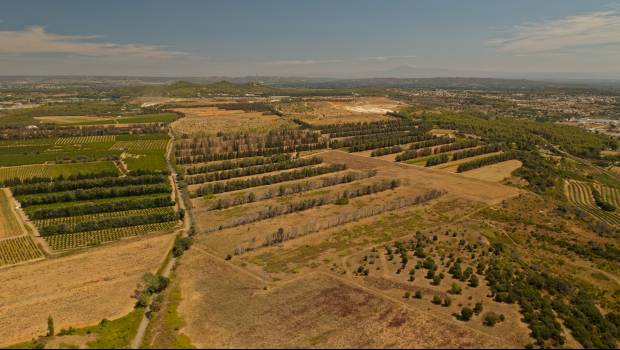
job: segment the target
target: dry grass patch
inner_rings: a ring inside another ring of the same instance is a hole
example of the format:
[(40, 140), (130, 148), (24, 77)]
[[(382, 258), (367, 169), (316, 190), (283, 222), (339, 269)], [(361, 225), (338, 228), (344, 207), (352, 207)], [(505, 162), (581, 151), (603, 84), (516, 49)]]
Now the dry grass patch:
[(199, 107), (195, 108), (180, 108), (173, 110), (185, 114), (185, 117), (171, 123), (172, 130), (178, 135), (204, 135), (215, 134), (219, 132), (264, 132), (270, 130), (279, 128), (294, 127), (295, 125), (275, 115), (258, 112), (247, 112), (240, 110), (225, 110), (214, 107)]
[(14, 344), (46, 333), (47, 317), (52, 315), (57, 330), (70, 327), (79, 327), (96, 324), (104, 318), (112, 319), (124, 316), (132, 310), (135, 300), (130, 296), (146, 271), (155, 272), (164, 260), (174, 235), (163, 235), (125, 244), (115, 244), (90, 250), (87, 252), (14, 267), (0, 271), (0, 296), (0, 345)]
[(363, 348), (393, 347), (400, 348), (423, 347), (508, 347), (504, 342), (453, 322), (441, 320), (393, 300), (388, 300), (371, 290), (361, 288), (339, 279), (323, 274), (313, 274), (264, 290), (266, 283), (228, 264), (205, 255), (199, 250), (191, 250), (184, 258), (183, 264), (178, 270), (184, 297), (178, 309), (187, 323), (183, 330), (198, 347), (238, 347), (277, 348), (306, 347)]
[(516, 170), (522, 166), (521, 161), (517, 160), (510, 160), (507, 161), (485, 166), (480, 168), (468, 171), (461, 173), (464, 177), (474, 178), (482, 180), (496, 182), (500, 182), (507, 178), (511, 177), (512, 172)]

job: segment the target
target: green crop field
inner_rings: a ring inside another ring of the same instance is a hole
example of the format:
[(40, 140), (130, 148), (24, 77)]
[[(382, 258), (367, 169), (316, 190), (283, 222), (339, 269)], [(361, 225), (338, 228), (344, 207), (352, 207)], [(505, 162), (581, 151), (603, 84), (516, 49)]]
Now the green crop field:
[(166, 139), (156, 139), (152, 140), (147, 140), (125, 141), (117, 141), (109, 150), (119, 150), (131, 152), (150, 151), (154, 150), (158, 150), (162, 151), (165, 150), (168, 140)]
[(170, 230), (176, 226), (178, 222), (166, 222), (160, 223), (125, 227), (95, 231), (91, 231), (67, 234), (61, 234), (44, 237), (46, 241), (53, 250), (65, 250), (91, 246), (135, 236), (140, 236), (157, 232)]
[(0, 181), (18, 178), (21, 179), (26, 179), (36, 177), (48, 177), (69, 176), (83, 174), (97, 173), (107, 171), (118, 172), (118, 168), (110, 161), (101, 161), (97, 162), (89, 162), (62, 164), (43, 164), (27, 165), (7, 167), (0, 167)]
[(173, 121), (177, 118), (177, 115), (173, 113), (154, 113), (152, 114), (124, 115), (111, 117), (101, 118), (91, 118), (94, 120), (79, 120), (70, 124), (74, 125), (100, 125), (123, 124), (132, 124), (155, 123), (169, 123)]
[(124, 211), (110, 212), (86, 215), (64, 217), (39, 220), (33, 220), (34, 224), (38, 227), (42, 227), (52, 225), (57, 225), (61, 224), (72, 225), (80, 222), (116, 217), (139, 215), (162, 213), (167, 213), (174, 212), (174, 207), (160, 207), (158, 208), (153, 208), (130, 210)]

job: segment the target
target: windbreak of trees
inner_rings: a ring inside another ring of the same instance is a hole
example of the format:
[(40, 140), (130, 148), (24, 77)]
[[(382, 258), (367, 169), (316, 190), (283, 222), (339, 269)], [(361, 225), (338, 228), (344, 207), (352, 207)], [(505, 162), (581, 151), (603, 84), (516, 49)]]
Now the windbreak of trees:
[(376, 157), (383, 156), (388, 154), (399, 153), (403, 151), (403, 149), (399, 144), (395, 146), (388, 147), (376, 149), (371, 152), (371, 157)]
[(454, 140), (453, 138), (445, 137), (438, 137), (432, 136), (427, 139), (427, 140), (415, 143), (411, 145), (410, 144), (409, 150), (414, 150), (445, 144), (449, 144), (455, 141)]
[(376, 170), (371, 170), (365, 173), (351, 172), (343, 175), (339, 175), (313, 180), (281, 185), (276, 189), (271, 189), (258, 196), (253, 192), (248, 193), (240, 196), (234, 196), (226, 198), (218, 198), (208, 209), (213, 210), (225, 209), (234, 206), (246, 204), (260, 200), (264, 200), (308, 191), (352, 182), (362, 179), (373, 177), (377, 174)]
[(268, 157), (278, 154), (296, 152), (308, 151), (312, 150), (323, 149), (327, 147), (327, 142), (320, 142), (322, 143), (304, 144), (290, 146), (286, 146), (271, 148), (265, 148), (256, 150), (221, 153), (214, 153), (196, 154), (183, 156), (179, 155), (175, 157), (178, 164), (185, 164), (223, 160), (251, 157), (259, 157), (257, 156)]
[(468, 158), (484, 154), (496, 152), (502, 149), (501, 145), (495, 144), (493, 145), (488, 145), (482, 146), (478, 148), (467, 150), (460, 151), (452, 153), (452, 161), (460, 160), (461, 159)]
[(196, 193), (200, 196), (239, 190), (253, 187), (269, 185), (276, 183), (301, 179), (333, 172), (341, 171), (346, 169), (346, 164), (333, 164), (331, 165), (327, 165), (284, 172), (277, 174), (251, 178), (244, 180), (232, 180), (224, 182), (211, 183), (199, 188)]
[(141, 215), (127, 216), (107, 218), (96, 220), (79, 222), (73, 225), (62, 224), (56, 225), (45, 226), (39, 229), (40, 233), (44, 236), (60, 234), (65, 234), (98, 230), (121, 227), (133, 226), (172, 221), (179, 220), (181, 217), (179, 212), (170, 212), (168, 213), (157, 213)]
[(224, 180), (232, 178), (241, 177), (259, 174), (308, 166), (320, 164), (323, 160), (318, 157), (312, 157), (310, 158), (303, 158), (285, 161), (284, 162), (267, 164), (244, 168), (227, 170), (223, 171), (194, 175), (185, 177), (187, 184), (193, 184), (217, 181)]
[(161, 174), (156, 175), (131, 176), (119, 177), (107, 177), (90, 179), (76, 180), (62, 180), (45, 183), (35, 183), (12, 186), (11, 190), (14, 195), (22, 195), (66, 191), (80, 189), (86, 189), (100, 187), (108, 187), (134, 185), (139, 185), (163, 183), (167, 182), (167, 176)]
[(240, 168), (244, 168), (257, 165), (267, 164), (286, 161), (291, 159), (291, 154), (278, 154), (271, 157), (248, 158), (236, 160), (228, 160), (213, 164), (209, 164), (189, 167), (185, 169), (186, 175), (191, 175), (216, 171), (228, 170)]
[(366, 135), (363, 137), (358, 137), (342, 140), (334, 140), (330, 142), (330, 148), (339, 148), (348, 147), (349, 152), (358, 152), (373, 149), (398, 145), (426, 140), (433, 136), (421, 134), (421, 135), (397, 132), (397, 133), (381, 135)]
[(434, 149), (433, 153), (437, 154), (440, 153), (448, 152), (463, 149), (477, 146), (480, 142), (477, 140), (466, 140), (464, 141), (454, 142), (454, 143), (442, 145)]
[(48, 193), (24, 196), (17, 198), (24, 208), (34, 205), (47, 204), (62, 202), (70, 202), (82, 200), (90, 200), (108, 198), (143, 195), (159, 193), (170, 193), (171, 189), (169, 184), (152, 184), (150, 185), (136, 185), (120, 187), (81, 189), (72, 191)]
[(188, 139), (182, 139), (176, 143), (174, 151), (176, 157), (182, 157), (201, 154), (257, 151), (262, 149), (273, 148), (293, 147), (298, 145), (322, 143), (327, 141), (327, 137), (323, 136), (318, 131), (313, 131), (293, 129), (278, 129), (263, 133), (219, 133), (215, 136), (199, 137)]
[(446, 163), (449, 161), (449, 157), (448, 154), (440, 154), (440, 155), (429, 158), (426, 162), (425, 166), (428, 167), (444, 163)]
[(52, 124), (47, 124), (39, 123), (36, 128), (26, 128), (21, 125), (7, 125), (0, 128), (0, 140), (18, 140), (44, 138), (71, 137), (86, 136), (112, 135), (129, 134), (154, 134), (166, 132), (166, 123), (157, 123), (135, 124), (121, 128), (113, 126), (90, 126), (86, 127), (72, 126), (59, 126)]
[(512, 152), (508, 152), (500, 154), (479, 159), (476, 159), (465, 163), (459, 164), (457, 168), (457, 172), (462, 172), (471, 170), (475, 169), (489, 165), (502, 162), (516, 158), (516, 153)]
[[(385, 203), (379, 206), (362, 207), (351, 213), (346, 213), (321, 221), (313, 222), (309, 222), (302, 226), (295, 226), (285, 231), (281, 228), (265, 237), (265, 240), (262, 246), (270, 246), (282, 243), (282, 242), (312, 233), (353, 222), (359, 221), (364, 218), (374, 216), (386, 212), (414, 205), (418, 205), (442, 196), (446, 192), (437, 190), (431, 190), (423, 194), (413, 197), (401, 198)], [(234, 253), (238, 255), (256, 248), (251, 246), (249, 247), (237, 247)]]
[(386, 180), (352, 190), (347, 190), (334, 194), (324, 195), (319, 197), (306, 199), (288, 203), (284, 205), (276, 205), (265, 208), (255, 212), (239, 216), (230, 222), (226, 224), (214, 226), (206, 230), (209, 232), (242, 225), (283, 215), (307, 210), (329, 204), (340, 203), (344, 200), (346, 200), (381, 192), (399, 187), (401, 182), (398, 180)]
[(131, 199), (119, 201), (99, 203), (95, 203), (72, 205), (55, 208), (44, 208), (33, 211), (29, 213), (29, 217), (34, 220), (48, 219), (71, 216), (76, 216), (101, 213), (121, 211), (173, 206), (176, 203), (171, 199), (169, 193), (158, 197), (138, 199)]
[(117, 171), (104, 170), (106, 171), (102, 171), (94, 173), (82, 173), (74, 175), (69, 176), (47, 177), (36, 177), (20, 179), (20, 178), (9, 179), (2, 181), (2, 186), (9, 187), (20, 186), (18, 185), (34, 184), (42, 182), (71, 181), (100, 178), (103, 177), (115, 177), (119, 175)]
[(395, 159), (397, 162), (424, 157), (428, 156), (432, 154), (432, 147), (425, 147), (427, 148), (415, 149), (411, 149), (397, 155)]
[[(339, 124), (332, 124), (315, 126), (305, 123), (311, 128), (319, 129), (324, 134), (329, 134), (333, 137), (352, 136), (357, 132), (363, 132), (371, 130), (377, 131), (382, 130), (386, 132), (401, 130), (409, 130), (413, 127), (422, 124), (420, 120), (406, 119), (404, 120), (388, 120), (368, 122), (362, 122)], [(349, 135), (335, 136), (341, 133), (348, 133), (351, 132), (354, 134)], [(405, 129), (398, 129), (403, 128)]]

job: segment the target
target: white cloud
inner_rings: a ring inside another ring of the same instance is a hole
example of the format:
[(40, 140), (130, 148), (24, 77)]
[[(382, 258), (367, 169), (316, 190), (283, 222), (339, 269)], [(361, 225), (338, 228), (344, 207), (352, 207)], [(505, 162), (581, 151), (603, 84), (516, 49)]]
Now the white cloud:
[(310, 65), (330, 63), (337, 63), (344, 62), (341, 60), (336, 60), (338, 59), (330, 60), (325, 60), (305, 59), (301, 59), (299, 60), (280, 60), (265, 62), (265, 64), (272, 65)]
[(362, 57), (358, 58), (358, 60), (367, 61), (385, 61), (389, 60), (406, 59), (416, 58), (416, 56), (414, 55), (405, 55), (401, 56), (382, 56)]
[(550, 20), (538, 23), (529, 23), (515, 27), (512, 37), (508, 38), (501, 38), (490, 40), (489, 44), (497, 47), (500, 51), (530, 53), (597, 46), (620, 46), (620, 14), (616, 11), (602, 11)]
[(411, 55), (407, 55), (403, 56), (379, 56), (361, 57), (357, 57), (346, 59), (326, 59), (322, 60), (316, 59), (309, 59), (287, 60), (279, 60), (264, 62), (265, 64), (272, 65), (314, 65), (334, 63), (347, 63), (358, 61), (385, 61), (399, 59), (405, 59), (414, 58), (417, 56)]
[(38, 26), (32, 26), (20, 31), (0, 31), (0, 54), (12, 54), (16, 55), (39, 54), (66, 54), (97, 57), (106, 56), (122, 56), (156, 58), (168, 58), (187, 54), (183, 52), (175, 51), (170, 51), (161, 46), (140, 44), (120, 44), (97, 41), (102, 37), (93, 36), (61, 35), (47, 32), (44, 27)]

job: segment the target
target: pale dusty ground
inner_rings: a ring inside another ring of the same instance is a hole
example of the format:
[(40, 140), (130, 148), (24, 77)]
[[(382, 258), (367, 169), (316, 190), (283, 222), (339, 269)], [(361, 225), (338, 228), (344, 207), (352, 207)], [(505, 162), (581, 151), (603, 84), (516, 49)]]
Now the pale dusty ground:
[(177, 112), (184, 113), (185, 117), (171, 123), (171, 127), (175, 134), (188, 134), (192, 135), (201, 134), (214, 134), (218, 132), (263, 132), (272, 129), (282, 127), (292, 127), (295, 125), (287, 122), (275, 115), (267, 115), (260, 112), (247, 112), (240, 110), (225, 110), (214, 107), (197, 107), (195, 108), (178, 108), (173, 110)]
[(466, 177), (479, 179), (488, 181), (499, 182), (511, 176), (511, 173), (522, 166), (522, 163), (518, 160), (510, 160), (503, 162), (494, 164), (461, 173), (461, 175)]
[[(511, 316), (510, 321), (490, 331), (481, 325), (481, 318), (466, 324), (448, 314), (458, 308), (457, 302), (452, 309), (433, 310), (429, 302), (431, 288), (426, 280), (421, 282), (428, 293), (423, 301), (403, 301), (402, 288), (384, 285), (394, 282), (392, 277), (375, 283), (364, 283), (349, 273), (341, 274), (327, 268), (336, 265), (354, 269), (360, 250), (421, 230), (440, 227), (483, 207), (518, 195), (520, 190), (497, 183), (470, 178), (442, 170), (417, 167), (338, 151), (326, 151), (319, 154), (326, 163), (346, 163), (350, 170), (378, 169), (377, 177), (358, 184), (383, 178), (400, 178), (403, 186), (395, 190), (354, 199), (344, 206), (329, 205), (208, 234), (199, 235), (191, 250), (186, 253), (177, 271), (183, 298), (178, 310), (186, 325), (181, 329), (197, 347), (403, 347), (512, 347), (527, 339), (527, 331), (518, 321), (517, 313), (512, 306), (500, 305), (495, 309)], [(261, 245), (266, 233), (273, 232), (279, 227), (301, 227), (311, 221), (324, 221), (357, 208), (382, 204), (396, 197), (412, 196), (430, 189), (446, 190), (448, 194), (425, 205), (390, 212), (287, 241), (282, 244), (237, 256), (227, 263), (223, 258), (237, 246)], [(217, 213), (197, 213), (198, 228), (228, 220), (232, 217), (286, 200), (282, 198), (256, 203)], [(482, 298), (487, 290), (482, 289), (463, 295)], [(502, 329), (510, 330), (510, 339), (500, 336)], [(356, 183), (327, 189), (343, 189)]]
[(346, 99), (326, 99), (319, 101), (307, 101), (284, 104), (281, 108), (285, 113), (301, 119), (311, 124), (320, 125), (336, 123), (370, 122), (390, 119), (391, 117), (384, 115), (390, 111), (396, 111), (404, 105), (402, 103), (380, 96), (378, 97), (357, 97)]
[(193, 249), (184, 257), (183, 264), (177, 271), (181, 284), (183, 299), (178, 310), (187, 323), (181, 330), (192, 339), (193, 344), (199, 347), (255, 347), (259, 348), (290, 347), (361, 347), (365, 348), (382, 347), (440, 347), (444, 348), (463, 347), (511, 347), (500, 339), (482, 333), (452, 321), (438, 319), (427, 313), (410, 307), (399, 301), (384, 297), (375, 291), (354, 284), (344, 279), (322, 273), (306, 274), (265, 290), (266, 283), (244, 270), (208, 256), (200, 249)]
[(145, 272), (150, 271), (155, 272), (163, 261), (175, 235), (169, 234), (128, 243), (116, 244), (91, 249), (86, 252), (14, 267), (0, 271), (0, 345), (8, 345), (29, 340), (34, 337), (45, 334), (48, 316), (53, 316), (57, 330), (66, 327), (78, 327), (96, 324), (104, 318), (112, 319), (124, 316), (132, 310), (135, 302), (131, 295)]

